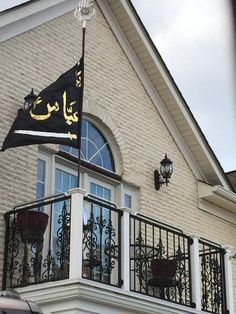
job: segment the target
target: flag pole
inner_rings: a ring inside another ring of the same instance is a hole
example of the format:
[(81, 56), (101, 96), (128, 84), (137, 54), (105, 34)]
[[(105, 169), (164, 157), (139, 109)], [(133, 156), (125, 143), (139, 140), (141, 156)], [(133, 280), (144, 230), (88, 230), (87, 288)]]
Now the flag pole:
[(74, 14), (75, 18), (82, 22), (82, 59), (81, 57), (82, 63), (82, 75), (81, 88), (82, 86), (81, 95), (81, 99), (79, 111), (78, 132), (78, 164), (77, 185), (79, 188), (80, 184), (80, 176), (81, 154), (81, 142), (82, 120), (83, 103), (84, 89), (84, 68), (85, 46), (85, 41), (86, 27), (87, 21), (90, 21), (95, 14), (94, 4), (93, 1), (89, 0), (79, 0), (79, 7), (75, 10)]
[(81, 93), (81, 99), (79, 111), (78, 131), (78, 155), (77, 174), (77, 187), (81, 186), (80, 185), (80, 174), (81, 156), (81, 140), (82, 122), (82, 117), (83, 105), (84, 87), (84, 62), (85, 44), (85, 40), (86, 28), (86, 24), (84, 27), (84, 23), (83, 21), (82, 36), (82, 56), (81, 61), (82, 59), (82, 79), (81, 84), (82, 88)]

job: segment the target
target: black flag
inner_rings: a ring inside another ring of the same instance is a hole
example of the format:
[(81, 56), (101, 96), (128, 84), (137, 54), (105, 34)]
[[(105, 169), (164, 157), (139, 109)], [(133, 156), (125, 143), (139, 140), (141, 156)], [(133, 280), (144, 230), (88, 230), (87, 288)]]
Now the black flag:
[(39, 93), (39, 94), (31, 106), (27, 110), (19, 109), (18, 114), (4, 142), (1, 150), (3, 151), (9, 148), (34, 144), (51, 143), (62, 144), (78, 148), (80, 134), (79, 134), (79, 122), (81, 124), (83, 88), (83, 58), (81, 58), (80, 62), (59, 77), (56, 81)]

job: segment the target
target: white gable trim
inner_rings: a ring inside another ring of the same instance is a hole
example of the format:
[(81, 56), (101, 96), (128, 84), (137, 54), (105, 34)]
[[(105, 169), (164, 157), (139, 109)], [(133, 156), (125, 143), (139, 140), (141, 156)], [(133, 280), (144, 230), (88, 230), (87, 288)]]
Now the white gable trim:
[(0, 42), (2, 42), (20, 34), (40, 25), (51, 20), (60, 16), (72, 10), (78, 6), (78, 0), (42, 0), (14, 9), (11, 11), (2, 14), (0, 20)]

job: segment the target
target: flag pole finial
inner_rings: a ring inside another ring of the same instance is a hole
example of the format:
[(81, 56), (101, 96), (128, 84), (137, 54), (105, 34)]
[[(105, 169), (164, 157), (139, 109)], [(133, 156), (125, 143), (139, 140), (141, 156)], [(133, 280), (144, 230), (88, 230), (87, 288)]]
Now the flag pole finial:
[(92, 18), (95, 14), (94, 2), (90, 0), (79, 0), (79, 4), (78, 8), (75, 9), (74, 14), (75, 18), (81, 22), (83, 23), (83, 28), (87, 27), (86, 26), (86, 22), (91, 20)]

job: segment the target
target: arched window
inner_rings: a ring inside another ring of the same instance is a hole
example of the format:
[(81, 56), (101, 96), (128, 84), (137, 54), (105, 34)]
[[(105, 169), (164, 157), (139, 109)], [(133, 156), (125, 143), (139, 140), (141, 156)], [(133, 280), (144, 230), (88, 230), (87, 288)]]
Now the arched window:
[[(110, 171), (115, 172), (114, 160), (108, 143), (106, 139), (100, 131), (87, 119), (82, 119), (81, 150), (81, 159), (85, 161)], [(78, 157), (78, 149), (63, 145), (60, 145), (60, 150), (68, 153), (74, 156)]]

